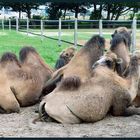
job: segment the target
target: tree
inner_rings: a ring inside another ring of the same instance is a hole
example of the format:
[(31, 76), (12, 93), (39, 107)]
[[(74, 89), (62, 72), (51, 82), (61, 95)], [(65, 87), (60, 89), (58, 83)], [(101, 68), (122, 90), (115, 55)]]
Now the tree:
[[(78, 13), (85, 13), (87, 10), (87, 6), (90, 4), (86, 3), (86, 4), (81, 3), (83, 4), (79, 3), (52, 3), (48, 5), (49, 9), (47, 11), (49, 15), (49, 19), (57, 19), (62, 16), (65, 20), (66, 12), (67, 10), (71, 11), (75, 13), (75, 18), (78, 18)], [(62, 12), (63, 10), (63, 14)]]
[(12, 8), (13, 10), (14, 11), (19, 12), (19, 18), (21, 18), (21, 11), (24, 12), (28, 13), (27, 14), (27, 17), (30, 18), (31, 18), (31, 9), (37, 9), (39, 5), (38, 3), (32, 3), (34, 2), (27, 3), (23, 3), (17, 2), (15, 3), (5, 3), (4, 6), (8, 6)]

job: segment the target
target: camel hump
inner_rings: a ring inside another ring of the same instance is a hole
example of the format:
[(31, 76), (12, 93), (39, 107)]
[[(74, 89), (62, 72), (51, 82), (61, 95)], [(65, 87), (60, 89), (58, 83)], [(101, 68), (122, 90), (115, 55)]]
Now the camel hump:
[(73, 77), (68, 77), (62, 80), (60, 87), (61, 89), (66, 90), (75, 90), (79, 88), (81, 84), (81, 79), (77, 76), (71, 76)]
[(20, 50), (19, 55), (19, 57), (22, 63), (26, 58), (27, 56), (30, 52), (33, 53), (37, 53), (35, 49), (36, 48), (34, 48), (30, 46), (25, 46), (27, 47), (24, 47)]
[(11, 52), (7, 52), (3, 54), (1, 58), (1, 62), (14, 61), (18, 62), (17, 56), (15, 54)]

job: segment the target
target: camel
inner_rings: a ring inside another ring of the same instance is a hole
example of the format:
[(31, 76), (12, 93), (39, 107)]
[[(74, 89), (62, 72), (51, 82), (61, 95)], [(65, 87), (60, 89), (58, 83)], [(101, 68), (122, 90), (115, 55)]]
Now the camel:
[[(16, 101), (14, 101), (18, 104), (17, 107), (19, 111), (19, 106), (24, 107), (28, 106), (33, 105), (38, 102), (42, 94), (42, 89), (43, 89), (46, 82), (51, 76), (53, 72), (53, 70), (46, 64), (43, 61), (39, 55), (33, 47), (25, 47), (20, 50), (19, 58), (20, 56), (20, 63), (17, 59), (16, 56), (12, 53), (6, 53), (2, 56), (0, 66), (0, 71), (3, 71), (4, 74), (3, 75), (6, 81), (5, 83), (0, 83), (3, 85), (7, 88), (8, 92), (12, 94), (11, 96), (14, 96)], [(5, 91), (2, 85), (1, 90), (2, 93), (1, 95), (2, 97)], [(3, 110), (6, 110), (4, 111), (9, 113), (9, 112), (6, 108), (1, 105), (0, 105)], [(14, 109), (10, 112), (15, 112), (16, 109)], [(9, 103), (7, 100), (7, 104), (9, 104)], [(10, 98), (10, 95), (9, 97), (6, 98)], [(3, 102), (5, 103), (4, 99)]]
[(128, 40), (125, 36), (124, 34), (120, 33), (115, 33), (112, 38), (111, 43), (111, 45), (110, 50), (116, 54), (118, 58), (122, 58), (123, 60), (122, 66), (120, 71), (118, 71), (118, 72), (120, 76), (124, 76), (128, 74), (127, 73), (126, 70), (129, 65), (130, 61), (129, 49)]
[(57, 87), (52, 93), (45, 96), (41, 102), (39, 107), (40, 117), (44, 116), (44, 115), (48, 118), (52, 118), (58, 122), (63, 123), (73, 124), (85, 122), (95, 122), (100, 120), (104, 118), (108, 112), (115, 116), (127, 116), (135, 114), (140, 114), (140, 110), (136, 109), (128, 108), (137, 95), (138, 83), (139, 77), (139, 73), (138, 60), (136, 56), (133, 56), (130, 61), (130, 70), (127, 79), (122, 78), (118, 74), (114, 72), (116, 63), (118, 62), (117, 57), (114, 53), (114, 56), (111, 52), (102, 57), (102, 61), (97, 61), (93, 66), (92, 77), (88, 81), (84, 83), (80, 82), (81, 79), (77, 76), (73, 77), (79, 79), (79, 84), (75, 84), (78, 88), (69, 88), (69, 86), (66, 79), (64, 79), (59, 83)]
[(56, 70), (60, 68), (69, 63), (69, 62), (75, 54), (76, 53), (76, 49), (74, 47), (70, 47), (68, 48), (67, 48), (61, 52), (59, 58), (56, 63), (55, 66), (55, 68)]
[(1, 72), (0, 77), (0, 113), (4, 113), (19, 112), (20, 110), (20, 106), (15, 96), (12, 91), (10, 85), (11, 87), (11, 84), (9, 80), (8, 73), (13, 72), (21, 67), (15, 54), (8, 52), (4, 54), (3, 55), (0, 60), (0, 74)]
[[(130, 60), (130, 56), (131, 54), (129, 53), (131, 42), (131, 31), (130, 31), (125, 27), (120, 27), (115, 30), (113, 36), (112, 34), (112, 38), (110, 50), (114, 52), (118, 57), (123, 59), (123, 61), (122, 66), (120, 70), (118, 70), (118, 72), (120, 76), (125, 76), (123, 77), (127, 76), (128, 71), (127, 67), (129, 67)], [(136, 98), (133, 103), (135, 106), (136, 107), (140, 107), (140, 83), (139, 81), (138, 92), (138, 96), (137, 94)], [(139, 56), (137, 51), (137, 53), (137, 54), (140, 59), (140, 53)]]
[[(76, 76), (80, 78), (81, 80), (81, 82), (85, 82), (91, 77), (92, 65), (95, 62), (103, 55), (105, 46), (105, 42), (104, 38), (97, 35), (95, 35), (88, 41), (87, 42), (84, 46), (84, 47), (79, 50), (74, 56), (69, 63), (64, 66), (53, 73), (52, 77), (46, 84), (46, 89), (52, 86), (57, 85), (57, 83), (63, 79), (68, 78), (66, 77), (71, 77)], [(71, 84), (74, 83), (73, 80), (73, 78), (69, 78), (69, 83), (71, 80)], [(76, 80), (75, 83), (77, 83)]]

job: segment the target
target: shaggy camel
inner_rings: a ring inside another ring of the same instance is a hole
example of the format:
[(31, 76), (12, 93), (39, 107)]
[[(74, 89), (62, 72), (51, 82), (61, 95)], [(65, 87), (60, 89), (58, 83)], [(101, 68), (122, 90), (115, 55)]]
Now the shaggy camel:
[[(102, 61), (96, 62), (101, 64), (95, 66), (93, 72), (93, 77), (89, 79), (86, 83), (77, 84), (77, 90), (69, 88), (69, 86), (66, 79), (63, 80), (51, 94), (46, 95), (40, 104), (39, 111), (41, 115), (39, 116), (45, 115), (49, 118), (50, 117), (57, 121), (61, 123), (68, 123), (72, 124), (84, 122), (95, 122), (100, 120), (104, 118), (109, 111), (115, 116), (125, 115), (127, 116), (135, 114), (140, 114), (140, 109), (132, 109), (127, 108), (131, 103), (136, 96), (139, 77), (138, 62), (136, 55), (132, 57), (130, 63), (130, 71), (128, 79), (124, 79), (112, 70), (117, 63), (117, 59), (116, 55), (111, 53), (107, 53)], [(80, 78), (76, 76), (72, 78), (78, 78), (80, 82)]]
[(59, 58), (56, 63), (55, 65), (55, 69), (58, 69), (62, 67), (67, 64), (68, 64), (68, 63), (72, 58), (75, 54), (76, 53), (76, 49), (74, 47), (70, 47), (68, 48), (67, 48), (61, 52)]
[[(84, 47), (79, 50), (71, 60), (68, 64), (58, 70), (54, 72), (52, 78), (48, 81), (46, 85), (46, 89), (47, 89), (52, 86), (56, 85), (61, 79), (66, 79), (64, 78), (76, 76), (80, 78), (81, 80), (81, 82), (85, 82), (87, 80), (91, 77), (92, 65), (95, 62), (103, 55), (105, 46), (105, 42), (104, 38), (101, 37), (97, 35), (95, 36), (93, 36), (84, 46)], [(73, 79), (69, 78), (69, 83), (72, 80), (73, 83)]]
[(122, 58), (123, 60), (122, 67), (120, 71), (118, 71), (119, 75), (122, 76), (126, 76), (127, 74), (126, 70), (129, 65), (130, 59), (129, 53), (131, 42), (131, 31), (130, 31), (125, 27), (120, 27), (115, 30), (113, 35), (112, 36), (111, 45), (110, 50), (116, 54), (118, 58)]
[[(121, 69), (122, 70), (118, 70), (119, 75), (122, 76), (126, 76), (128, 72), (127, 70), (126, 72), (126, 68), (128, 71), (127, 66), (128, 68), (130, 60), (130, 56), (129, 51), (131, 43), (131, 31), (130, 31), (125, 27), (120, 27), (118, 28), (117, 28), (112, 36), (111, 46), (110, 50), (111, 50), (116, 54), (117, 54), (118, 57), (123, 59), (123, 63)], [(140, 107), (140, 82), (139, 80), (138, 92), (138, 96), (137, 94), (136, 98), (133, 103), (136, 107)], [(140, 58), (140, 53), (138, 57)]]
[[(43, 89), (46, 82), (51, 76), (52, 72), (53, 72), (43, 61), (38, 54), (34, 48), (30, 47), (25, 47), (22, 49), (21, 50), (19, 55), (21, 63), (19, 63), (16, 57), (13, 53), (6, 53), (2, 56), (0, 65), (1, 67), (0, 71), (2, 71), (6, 74), (4, 75), (3, 75), (6, 81), (5, 83), (0, 83), (3, 85), (7, 88), (8, 92), (13, 92), (13, 95), (16, 99), (15, 104), (18, 103), (17, 107), (19, 111), (19, 105), (22, 107), (29, 106), (34, 104), (38, 102), (42, 93), (42, 89)], [(15, 109), (14, 109), (11, 111), (3, 106), (1, 104), (1, 109), (2, 107), (5, 112), (14, 112), (17, 110)], [(8, 100), (7, 102), (2, 99), (5, 105), (6, 102), (10, 107)], [(2, 85), (1, 91), (5, 92), (5, 88), (4, 90)], [(13, 99), (9, 96), (9, 97), (7, 95), (7, 98), (9, 98)], [(3, 94), (0, 96), (3, 96), (4, 92)]]

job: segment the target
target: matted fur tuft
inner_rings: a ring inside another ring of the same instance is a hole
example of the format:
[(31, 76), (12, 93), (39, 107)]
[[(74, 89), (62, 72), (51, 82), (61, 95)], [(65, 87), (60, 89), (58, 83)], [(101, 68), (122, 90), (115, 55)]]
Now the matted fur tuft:
[(65, 90), (75, 90), (79, 88), (81, 84), (81, 81), (79, 77), (77, 76), (71, 76), (73, 77), (68, 77), (62, 80), (60, 87), (60, 89)]
[(27, 56), (30, 52), (34, 53), (37, 53), (35, 49), (36, 48), (34, 48), (30, 46), (26, 46), (28, 47), (24, 47), (20, 50), (19, 54), (19, 58), (22, 63), (26, 58)]
[(11, 52), (7, 52), (3, 54), (0, 61), (2, 62), (13, 61), (18, 62), (17, 56), (13, 53)]

